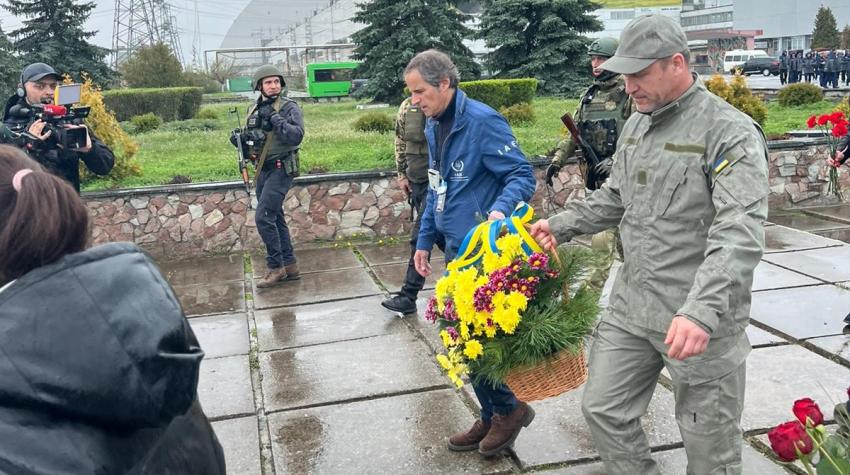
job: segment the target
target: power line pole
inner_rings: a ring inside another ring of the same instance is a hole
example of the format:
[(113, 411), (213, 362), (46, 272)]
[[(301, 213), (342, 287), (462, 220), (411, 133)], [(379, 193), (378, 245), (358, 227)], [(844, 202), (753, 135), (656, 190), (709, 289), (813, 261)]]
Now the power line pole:
[(182, 53), (173, 15), (171, 13), (170, 4), (164, 0), (115, 0), (114, 21), (111, 66), (116, 69), (121, 63), (132, 56), (139, 47), (146, 46), (161, 42), (169, 45), (176, 56), (182, 63)]
[(192, 51), (193, 58), (192, 60), (193, 66), (197, 69), (199, 69), (201, 64), (200, 55), (202, 54), (201, 49), (200, 15), (198, 8), (198, 0), (194, 0), (194, 27)]

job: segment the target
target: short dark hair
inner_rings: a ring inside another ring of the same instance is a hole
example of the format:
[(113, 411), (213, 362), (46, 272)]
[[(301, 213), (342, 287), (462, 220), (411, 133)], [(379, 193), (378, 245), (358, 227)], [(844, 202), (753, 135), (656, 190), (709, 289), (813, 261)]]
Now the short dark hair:
[[(10, 146), (0, 145), (0, 283), (5, 283), (18, 278), (39, 267), (53, 263), (65, 255), (82, 251), (87, 246), (89, 217), (85, 206), (73, 187), (64, 180), (48, 172), (18, 149)], [(12, 182), (18, 172), (27, 169), (33, 171), (19, 179), (20, 189), (16, 190)]]
[(410, 61), (404, 71), (405, 76), (414, 70), (418, 71), (424, 80), (433, 87), (438, 87), (442, 79), (448, 78), (449, 82), (449, 87), (454, 88), (458, 86), (460, 79), (460, 75), (458, 69), (447, 54), (435, 49), (429, 49), (418, 54)]

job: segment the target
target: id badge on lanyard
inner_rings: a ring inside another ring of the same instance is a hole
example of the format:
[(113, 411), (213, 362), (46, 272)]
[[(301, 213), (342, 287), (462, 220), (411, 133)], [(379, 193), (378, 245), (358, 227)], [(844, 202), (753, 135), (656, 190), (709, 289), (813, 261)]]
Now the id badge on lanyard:
[(437, 170), (428, 169), (429, 187), (437, 194), (437, 199), (435, 209), (436, 212), (444, 212), (446, 198), (447, 186)]

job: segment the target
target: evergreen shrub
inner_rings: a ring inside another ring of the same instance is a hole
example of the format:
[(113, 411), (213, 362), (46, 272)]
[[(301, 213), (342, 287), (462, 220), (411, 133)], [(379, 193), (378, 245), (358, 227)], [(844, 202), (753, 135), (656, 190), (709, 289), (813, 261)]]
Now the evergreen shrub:
[(354, 129), (360, 132), (375, 132), (384, 133), (394, 130), (395, 126), (393, 119), (385, 113), (379, 112), (369, 112), (362, 115), (355, 120), (353, 124)]
[(151, 112), (157, 115), (165, 121), (184, 120), (193, 118), (200, 109), (204, 89), (196, 87), (176, 87), (174, 88), (160, 88), (120, 89), (103, 92), (106, 107), (113, 111), (119, 121), (128, 120), (135, 116)]
[(160, 117), (153, 113), (147, 113), (133, 117), (130, 121), (134, 128), (134, 133), (143, 133), (155, 130), (161, 126), (163, 122)]
[(749, 116), (760, 125), (764, 126), (768, 113), (767, 108), (761, 98), (754, 96), (749, 88), (747, 87), (745, 77), (736, 74), (728, 84), (720, 74), (715, 74), (705, 83), (708, 90), (720, 97), (737, 109)]
[(821, 88), (815, 84), (801, 83), (794, 83), (786, 86), (779, 91), (777, 98), (779, 104), (785, 107), (802, 105), (815, 103), (823, 100), (823, 92)]

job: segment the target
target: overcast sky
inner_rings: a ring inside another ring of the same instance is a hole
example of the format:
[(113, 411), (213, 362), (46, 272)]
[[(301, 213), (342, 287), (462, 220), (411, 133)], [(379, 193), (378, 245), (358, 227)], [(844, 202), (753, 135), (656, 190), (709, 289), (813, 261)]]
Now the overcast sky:
[[(201, 51), (220, 47), (222, 41), (234, 20), (250, 2), (250, 0), (197, 0)], [(116, 0), (96, 0), (96, 5), (87, 23), (87, 30), (96, 30), (97, 34), (93, 40), (96, 45), (112, 48), (113, 26)], [(193, 0), (170, 0), (180, 35), (182, 49), (184, 57), (188, 62), (191, 58), (193, 38), (195, 34), (195, 9)], [(275, 0), (274, 4), (280, 7), (276, 14), (285, 24), (290, 18), (293, 22), (302, 18), (313, 9), (328, 3), (328, 0)], [(0, 19), (4, 31), (8, 33), (22, 26), (21, 20), (15, 17), (5, 10), (0, 9)], [(247, 12), (252, 16), (268, 15), (270, 12), (265, 8), (259, 8), (257, 12)], [(251, 41), (251, 31), (244, 33), (246, 41)], [(267, 2), (257, 1), (256, 3), (269, 3)]]

